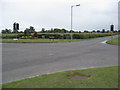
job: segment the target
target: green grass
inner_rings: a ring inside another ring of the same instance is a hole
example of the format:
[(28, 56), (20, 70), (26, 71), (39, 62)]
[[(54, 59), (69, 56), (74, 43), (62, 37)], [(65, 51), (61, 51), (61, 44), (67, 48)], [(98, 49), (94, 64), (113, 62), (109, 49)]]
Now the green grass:
[[(0, 42), (7, 43), (47, 43), (60, 42), (72, 42), (77, 41), (86, 40), (98, 38), (104, 38), (102, 37), (94, 37), (96, 38), (92, 38), (78, 39), (71, 39), (73, 40), (69, 39), (20, 39), (16, 40), (10, 39), (0, 39)], [(106, 37), (108, 36), (103, 36)]]
[[(111, 34), (109, 33), (72, 33), (73, 38), (76, 39), (84, 39), (95, 38), (100, 37), (111, 36)], [(66, 38), (66, 39), (70, 39), (71, 33), (38, 33), (39, 38), (42, 38), (40, 37), (45, 36), (45, 38), (50, 38), (48, 37), (53, 36), (57, 39)], [(20, 33), (16, 34), (0, 34), (0, 38), (1, 37), (4, 39), (9, 39), (16, 38), (16, 36), (21, 39), (23, 39), (24, 35), (24, 33)], [(33, 37), (29, 38), (31, 37), (29, 37), (25, 37), (28, 39), (35, 38)], [(62, 34), (65, 36), (61, 37), (61, 35)], [(112, 34), (115, 35), (117, 35), (117, 33)]]
[[(17, 37), (20, 39), (17, 41), (12, 40), (13, 38), (17, 38), (16, 37), (17, 34), (0, 34), (0, 37), (3, 39), (0, 39), (0, 42), (11, 43), (17, 43), (15, 42), (20, 43), (38, 43), (42, 42), (40, 43), (45, 42), (66, 42), (77, 41), (89, 39), (99, 38), (104, 37), (111, 36), (111, 34), (109, 33), (72, 33), (73, 39), (73, 40), (70, 39), (71, 35), (71, 33), (64, 33), (64, 35), (65, 36), (61, 37), (61, 33), (38, 33), (39, 37), (39, 39), (35, 39), (35, 37), (31, 36), (24, 36), (24, 33), (18, 33), (18, 36)], [(47, 39), (51, 36), (53, 36), (57, 39)], [(45, 39), (40, 38), (43, 36), (45, 36)], [(117, 33), (114, 33), (115, 36)], [(63, 39), (62, 39), (60, 38), (65, 38)], [(64, 39), (66, 38), (68, 39)], [(24, 39), (25, 38), (27, 39)]]
[[(19, 39), (19, 40), (13, 40), (13, 39), (2, 39), (0, 41), (4, 43), (6, 42), (9, 43), (10, 41), (11, 43), (42, 43), (43, 42), (43, 43), (46, 42), (47, 43), (47, 42), (71, 42), (71, 41), (80, 41), (84, 39), (73, 39), (73, 40), (70, 39)], [(85, 39), (84, 40), (85, 40)]]
[(109, 44), (116, 45), (120, 45), (120, 36), (119, 38), (113, 39), (109, 41), (106, 42)]
[(0, 83), (0, 90), (2, 89), (2, 85)]
[[(91, 69), (75, 70), (69, 71), (59, 72), (52, 74), (44, 75), (32, 78), (21, 80), (5, 84), (3, 84), (3, 88), (118, 88), (118, 67), (116, 66), (111, 67), (95, 68)], [(75, 75), (84, 76), (89, 76), (87, 75), (91, 76), (87, 78), (82, 80), (75, 80), (70, 78)]]

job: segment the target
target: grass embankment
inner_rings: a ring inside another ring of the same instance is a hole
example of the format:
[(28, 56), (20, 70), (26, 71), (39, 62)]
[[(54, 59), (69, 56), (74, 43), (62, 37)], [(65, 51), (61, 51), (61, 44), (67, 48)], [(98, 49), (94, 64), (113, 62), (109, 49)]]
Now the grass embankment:
[(109, 41), (106, 42), (109, 44), (116, 45), (120, 45), (120, 36), (119, 38), (113, 39)]
[[(13, 39), (2, 39), (2, 40), (0, 40), (1, 42), (3, 42), (3, 43), (50, 43), (51, 42), (52, 43), (52, 42), (71, 42), (71, 41), (80, 41), (83, 40), (83, 39), (73, 39), (73, 40), (70, 39), (18, 39), (18, 40), (13, 40)], [(84, 39), (85, 40), (85, 39)]]
[(3, 85), (3, 88), (118, 88), (118, 68), (117, 66), (113, 66), (113, 67), (94, 68), (92, 69), (76, 70), (69, 71), (59, 72), (52, 74), (44, 75), (32, 78), (21, 80), (9, 83)]

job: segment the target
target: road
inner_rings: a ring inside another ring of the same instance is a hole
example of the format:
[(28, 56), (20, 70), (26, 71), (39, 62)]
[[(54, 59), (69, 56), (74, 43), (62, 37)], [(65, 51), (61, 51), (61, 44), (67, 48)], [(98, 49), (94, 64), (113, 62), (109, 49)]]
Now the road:
[(78, 42), (57, 43), (7, 43), (2, 45), (2, 79), (3, 83), (7, 83), (13, 81), (22, 79), (35, 76), (37, 75), (41, 75), (50, 73), (68, 70), (80, 69), (87, 68), (101, 67), (110, 66), (114, 66), (118, 65), (118, 46), (105, 44), (101, 43), (103, 41), (110, 39), (110, 37), (106, 37), (104, 38), (100, 38), (88, 40), (86, 40)]

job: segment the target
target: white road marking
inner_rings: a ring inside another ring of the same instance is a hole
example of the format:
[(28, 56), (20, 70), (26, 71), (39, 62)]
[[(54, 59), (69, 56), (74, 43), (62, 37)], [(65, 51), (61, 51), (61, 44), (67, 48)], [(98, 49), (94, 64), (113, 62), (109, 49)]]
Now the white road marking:
[(104, 40), (106, 41), (102, 41), (101, 43), (106, 44), (106, 42), (109, 40)]

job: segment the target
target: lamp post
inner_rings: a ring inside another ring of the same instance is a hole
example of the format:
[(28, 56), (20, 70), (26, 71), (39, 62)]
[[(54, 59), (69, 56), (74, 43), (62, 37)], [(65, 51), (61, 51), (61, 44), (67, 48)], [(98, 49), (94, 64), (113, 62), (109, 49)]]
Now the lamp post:
[(73, 22), (73, 7), (75, 6), (77, 6), (75, 7), (80, 6), (80, 4), (76, 5), (75, 5), (73, 6), (72, 4), (71, 9), (71, 41), (73, 39), (72, 34)]

